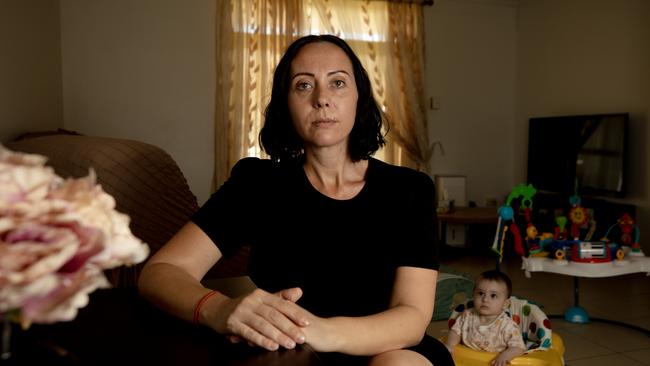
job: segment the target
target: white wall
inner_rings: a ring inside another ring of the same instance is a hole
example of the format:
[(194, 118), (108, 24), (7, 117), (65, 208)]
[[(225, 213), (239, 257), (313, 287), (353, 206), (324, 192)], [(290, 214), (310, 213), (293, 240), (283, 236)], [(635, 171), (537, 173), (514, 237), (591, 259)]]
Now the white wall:
[(497, 199), (500, 204), (513, 187), (513, 145), (514, 133), (516, 37), (516, 2), (497, 0), (465, 1), (450, 0), (437, 0), (434, 6), (425, 6), (426, 58), (426, 77), (429, 96), (437, 98), (439, 109), (429, 110), (428, 116), (430, 141), (441, 141), (445, 152), (444, 157), (437, 146), (431, 163), (433, 174), (458, 174), (467, 176), (467, 198), (482, 206), (488, 197)]
[[(631, 196), (624, 201), (639, 205), (638, 219), (642, 232), (650, 232), (650, 158), (648, 117), (650, 110), (650, 2), (643, 0), (519, 0), (436, 0), (435, 5), (425, 7), (427, 88), (430, 96), (436, 96), (441, 108), (429, 111), (430, 139), (444, 143), (445, 155), (436, 150), (431, 167), (436, 174), (463, 174), (468, 176), (468, 198), (482, 205), (486, 197), (504, 198), (515, 185), (525, 180), (527, 144), (527, 118), (538, 115), (624, 111), (632, 113)], [(200, 203), (207, 199), (211, 188), (213, 151), (215, 0), (62, 0), (58, 1), (26, 0), (3, 0), (0, 4), (0, 142), (23, 132), (63, 127), (89, 134), (142, 140), (163, 147), (178, 161)]]
[(61, 67), (59, 24), (59, 10), (58, 1), (27, 0), (1, 0), (0, 5), (0, 142), (8, 141), (27, 131), (42, 130), (53, 130), (62, 126)]
[(528, 117), (539, 116), (619, 112), (630, 112), (630, 127), (631, 147), (629, 165), (629, 195), (623, 202), (637, 204), (637, 222), (641, 228), (642, 238), (650, 231), (650, 181), (649, 176), (650, 150), (647, 146), (650, 130), (648, 126), (650, 93), (650, 2), (643, 0), (570, 0), (521, 0), (519, 4), (517, 54), (517, 99), (515, 132), (515, 179), (524, 179), (526, 172), (526, 142)]
[(176, 160), (187, 179), (191, 189), (201, 204), (210, 194), (213, 169), (213, 140), (215, 81), (215, 35), (216, 3), (212, 0), (92, 0), (61, 0), (61, 36), (64, 113), (64, 128), (90, 135), (135, 139), (159, 146), (165, 150)]

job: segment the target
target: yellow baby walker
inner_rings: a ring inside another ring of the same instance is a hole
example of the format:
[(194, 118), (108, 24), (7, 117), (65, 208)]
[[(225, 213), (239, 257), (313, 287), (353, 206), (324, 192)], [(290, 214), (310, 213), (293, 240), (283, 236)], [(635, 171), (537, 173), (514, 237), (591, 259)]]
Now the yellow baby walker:
[[(547, 316), (538, 306), (523, 299), (519, 299), (513, 296), (511, 299), (508, 311), (514, 321), (519, 325), (528, 351), (523, 355), (512, 359), (510, 364), (516, 366), (564, 366), (564, 343), (560, 335), (551, 331), (551, 324)], [(453, 359), (457, 366), (488, 366), (497, 355), (496, 353), (474, 350), (459, 343), (455, 348)], [(473, 306), (472, 300), (461, 299), (460, 303), (455, 306), (448, 322), (448, 328), (452, 327), (458, 317), (465, 309)], [(441, 338), (442, 343), (446, 340), (446, 336)]]

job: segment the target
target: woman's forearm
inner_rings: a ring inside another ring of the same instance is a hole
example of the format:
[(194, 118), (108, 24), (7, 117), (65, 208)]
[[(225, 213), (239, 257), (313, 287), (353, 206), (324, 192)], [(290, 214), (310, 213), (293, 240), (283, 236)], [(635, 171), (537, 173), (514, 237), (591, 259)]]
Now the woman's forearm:
[(168, 313), (189, 321), (193, 321), (195, 305), (209, 290), (201, 285), (200, 280), (205, 274), (221, 257), (221, 253), (215, 244), (194, 222), (188, 222), (161, 248), (148, 260), (140, 275), (138, 284), (140, 295)]
[(431, 320), (433, 312), (437, 271), (430, 269), (415, 267), (403, 266), (397, 268), (390, 308), (374, 315), (359, 317), (335, 317), (327, 319), (316, 318), (313, 323), (305, 328), (307, 335), (307, 340), (317, 351), (333, 351), (356, 355), (375, 355), (389, 351), (406, 348), (418, 344), (422, 339)]
[(361, 317), (335, 317), (327, 319), (321, 319), (304, 328), (307, 338), (307, 342), (318, 351), (333, 352), (338, 352), (355, 355), (374, 355), (391, 350), (400, 349), (418, 344), (423, 337), (430, 320), (415, 307), (402, 305), (374, 315)]
[[(281, 346), (292, 349), (297, 344), (303, 343), (305, 338), (301, 330), (309, 314), (294, 303), (303, 293), (297, 288), (288, 289), (272, 294), (259, 289), (241, 297), (232, 299), (220, 293), (204, 297), (212, 291), (203, 287), (197, 279), (179, 267), (165, 262), (158, 262), (145, 267), (141, 275), (139, 284), (141, 295), (165, 311), (185, 320), (194, 321), (209, 327), (221, 334), (236, 335), (254, 344), (274, 351)], [(194, 310), (201, 299), (205, 299), (199, 311)]]
[(140, 295), (158, 307), (167, 312), (178, 317), (189, 321), (193, 320), (194, 310), (198, 300), (206, 294), (208, 290), (200, 284), (200, 282), (182, 269), (174, 265), (166, 263), (155, 263), (145, 266), (139, 278), (139, 291)]

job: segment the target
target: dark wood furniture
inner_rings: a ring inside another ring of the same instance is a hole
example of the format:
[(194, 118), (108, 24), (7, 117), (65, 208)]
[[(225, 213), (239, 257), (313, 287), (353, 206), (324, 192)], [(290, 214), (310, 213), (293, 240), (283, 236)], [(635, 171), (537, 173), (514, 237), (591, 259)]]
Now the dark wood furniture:
[(308, 346), (299, 346), (293, 350), (282, 350), (271, 352), (249, 346), (244, 342), (233, 345), (220, 335), (205, 327), (197, 326), (164, 313), (139, 297), (135, 288), (116, 288), (108, 290), (99, 290), (90, 295), (90, 303), (82, 309), (73, 321), (46, 325), (35, 324), (25, 331), (14, 328), (12, 339), (12, 363), (19, 365), (35, 365), (40, 364), (57, 365), (213, 365), (264, 366), (281, 365), (286, 366), (351, 365), (364, 365), (368, 362), (363, 358), (352, 357), (334, 353), (324, 354), (316, 352)]
[(438, 213), (437, 217), (439, 224), (439, 239), (443, 246), (443, 255), (450, 254), (453, 248), (447, 244), (447, 225), (467, 225), (466, 235), (466, 241), (462, 248), (463, 253), (468, 249), (480, 254), (487, 251), (491, 246), (498, 219), (497, 207), (454, 207), (454, 209), (444, 213)]
[[(95, 172), (98, 182), (106, 192), (115, 198), (117, 210), (128, 215), (130, 219), (130, 227), (134, 235), (149, 245), (152, 254), (165, 244), (191, 217), (199, 206), (179, 166), (169, 153), (157, 146), (140, 141), (96, 136), (86, 136), (66, 130), (60, 130), (25, 134), (15, 141), (4, 143), (4, 146), (12, 150), (43, 155), (48, 158), (47, 165), (52, 167), (58, 175), (64, 178), (87, 176), (91, 167)], [(244, 247), (231, 257), (222, 259), (206, 275), (205, 279), (233, 277), (246, 275), (249, 249)], [(136, 286), (140, 270), (144, 263), (128, 267), (119, 267), (106, 274), (113, 285), (120, 287)]]
[(437, 217), (439, 221), (444, 224), (463, 224), (467, 225), (478, 224), (496, 224), (498, 219), (497, 208), (493, 207), (456, 207), (452, 210), (444, 213), (438, 213)]

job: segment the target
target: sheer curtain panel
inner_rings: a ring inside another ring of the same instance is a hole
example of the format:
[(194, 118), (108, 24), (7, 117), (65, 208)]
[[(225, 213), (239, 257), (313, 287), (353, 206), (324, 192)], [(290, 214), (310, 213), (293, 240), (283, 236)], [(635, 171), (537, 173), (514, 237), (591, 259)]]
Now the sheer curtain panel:
[(217, 79), (215, 125), (215, 163), (214, 188), (218, 187), (228, 176), (231, 168), (238, 159), (248, 156), (263, 156), (258, 143), (258, 135), (262, 126), (264, 110), (269, 99), (274, 68), (290, 42), (301, 36), (309, 34), (334, 34), (346, 40), (355, 51), (368, 71), (376, 98), (390, 124), (386, 147), (378, 153), (378, 158), (396, 164), (428, 171), (429, 147), (423, 84), (424, 56), (423, 18), (421, 3), (404, 1), (334, 0), (217, 0)]

